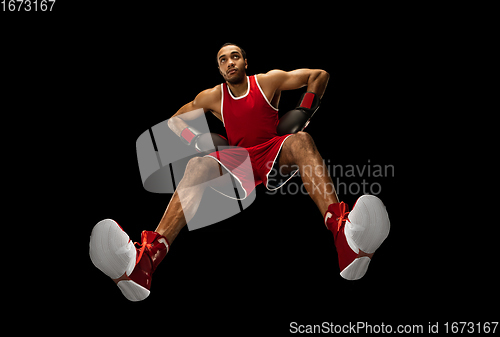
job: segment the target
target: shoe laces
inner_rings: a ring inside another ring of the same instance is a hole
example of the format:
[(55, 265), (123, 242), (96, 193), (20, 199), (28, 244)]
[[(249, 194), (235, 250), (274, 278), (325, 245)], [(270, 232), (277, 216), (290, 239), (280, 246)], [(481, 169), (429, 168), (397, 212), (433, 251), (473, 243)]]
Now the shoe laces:
[[(347, 205), (343, 202), (342, 202), (338, 204), (333, 204), (329, 206), (328, 211), (329, 212), (334, 215), (338, 217), (332, 218), (331, 222), (326, 224), (328, 229), (334, 233), (336, 235), (340, 230), (345, 223), (345, 221), (350, 221), (348, 218), (349, 213)], [(336, 228), (335, 228), (334, 221), (337, 221), (337, 225)]]
[(144, 237), (142, 239), (142, 243), (136, 242), (134, 242), (134, 245), (140, 246), (139, 250), (139, 254), (136, 260), (136, 265), (138, 264), (142, 257), (145, 250), (146, 249), (150, 249), (152, 246), (152, 244), (147, 243), (147, 237), (145, 234)]
[(337, 219), (338, 222), (337, 233), (340, 229), (345, 223), (347, 221), (351, 222), (348, 217), (349, 213), (352, 213), (350, 212), (346, 212), (344, 211)]

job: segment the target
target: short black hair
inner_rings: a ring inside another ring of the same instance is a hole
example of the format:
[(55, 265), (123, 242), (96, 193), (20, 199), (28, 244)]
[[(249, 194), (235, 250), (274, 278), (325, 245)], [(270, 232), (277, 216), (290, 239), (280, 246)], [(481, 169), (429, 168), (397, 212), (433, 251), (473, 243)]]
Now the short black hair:
[[(242, 56), (244, 60), (247, 59), (246, 53), (244, 49), (238, 45), (234, 43), (229, 42), (225, 42), (219, 49), (219, 51), (224, 47), (229, 45), (233, 45), (237, 47), (241, 50)], [(219, 67), (219, 61), (217, 58), (217, 64)]]

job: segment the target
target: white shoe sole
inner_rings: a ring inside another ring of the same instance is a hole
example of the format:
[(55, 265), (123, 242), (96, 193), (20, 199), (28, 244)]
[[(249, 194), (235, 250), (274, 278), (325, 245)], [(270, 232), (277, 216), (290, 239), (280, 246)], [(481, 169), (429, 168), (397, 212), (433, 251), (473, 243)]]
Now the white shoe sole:
[(150, 292), (149, 290), (143, 287), (135, 282), (131, 280), (122, 280), (117, 283), (117, 284), (120, 289), (122, 293), (128, 300), (133, 301), (141, 301), (145, 299), (149, 296)]
[(356, 280), (362, 278), (365, 274), (368, 268), (368, 266), (371, 260), (369, 257), (364, 256), (364, 257), (357, 258), (343, 270), (340, 274), (342, 277), (348, 280)]
[[(390, 230), (390, 222), (386, 208), (380, 199), (371, 195), (363, 195), (357, 201), (354, 208), (349, 214), (349, 221), (346, 221), (345, 228), (345, 233), (348, 245), (358, 254), (360, 250), (367, 254), (373, 254), (380, 246), (387, 237)], [(357, 258), (339, 274), (344, 278), (350, 280), (357, 280), (364, 276), (371, 261), (370, 257), (364, 256)]]
[(94, 265), (105, 274), (112, 279), (113, 279), (126, 298), (132, 301), (139, 301), (144, 299), (149, 296), (150, 291), (138, 284), (128, 278), (135, 266), (136, 258), (136, 250), (132, 242), (129, 237), (113, 219), (105, 219), (96, 224), (93, 229), (90, 237), (89, 250), (90, 257)]

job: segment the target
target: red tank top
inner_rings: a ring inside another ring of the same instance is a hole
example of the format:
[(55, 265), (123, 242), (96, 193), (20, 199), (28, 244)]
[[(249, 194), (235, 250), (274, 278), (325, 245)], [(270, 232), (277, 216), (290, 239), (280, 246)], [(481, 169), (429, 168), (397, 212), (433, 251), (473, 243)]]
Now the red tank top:
[(221, 112), (228, 139), (229, 145), (238, 146), (245, 148), (252, 147), (263, 143), (277, 136), (276, 130), (278, 122), (278, 109), (274, 108), (268, 101), (257, 80), (256, 75), (247, 77), (248, 87), (246, 94), (239, 97), (234, 97), (228, 88), (226, 83), (222, 83), (222, 93)]

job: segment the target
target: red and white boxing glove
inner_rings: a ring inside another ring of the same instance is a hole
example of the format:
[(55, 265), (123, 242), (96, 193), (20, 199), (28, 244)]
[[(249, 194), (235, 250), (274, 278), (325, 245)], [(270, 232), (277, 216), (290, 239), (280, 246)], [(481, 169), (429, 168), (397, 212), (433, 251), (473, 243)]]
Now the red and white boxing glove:
[(305, 92), (302, 96), (297, 107), (294, 109), (286, 113), (279, 121), (277, 128), (277, 135), (293, 134), (305, 129), (309, 123), (310, 120), (319, 107), (320, 105), (320, 99), (315, 93), (311, 92)]
[(211, 152), (218, 149), (218, 147), (223, 146), (227, 146), (229, 145), (226, 139), (222, 136), (218, 134), (214, 133), (202, 133), (190, 126), (188, 126), (182, 130), (180, 136), (181, 140), (186, 144), (195, 148), (197, 152), (201, 153), (206, 152)]

